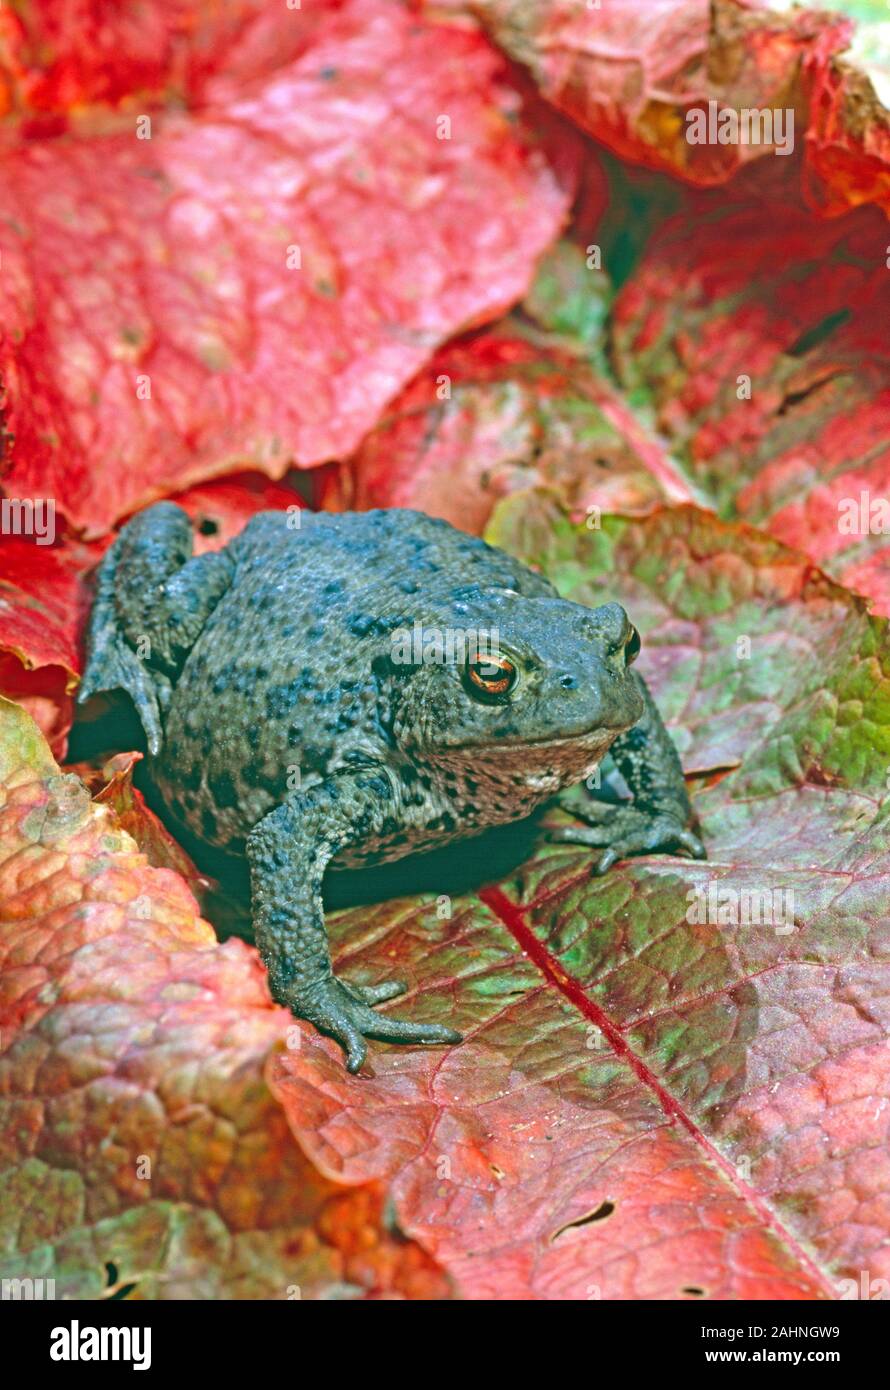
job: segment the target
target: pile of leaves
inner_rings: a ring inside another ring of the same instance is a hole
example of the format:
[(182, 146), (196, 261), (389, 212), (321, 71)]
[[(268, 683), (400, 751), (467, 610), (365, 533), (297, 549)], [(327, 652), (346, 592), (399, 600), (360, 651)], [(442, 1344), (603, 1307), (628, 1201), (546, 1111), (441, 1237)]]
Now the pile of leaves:
[[(0, 1273), (55, 1280), (56, 1297), (826, 1299), (890, 1294), (890, 640), (890, 114), (886, 7), (852, 0), (844, 14), (768, 8), (757, 0), (612, 0), (600, 9), (570, 0), (317, 0), (293, 9), (256, 0), (149, 0), (137, 7), (19, 0), (0, 11), (0, 946)], [(366, 1075), (349, 1077), (337, 1047), (271, 1003), (258, 956), (139, 791), (139, 746), (109, 715), (72, 727), (92, 569), (128, 514), (171, 496), (193, 517), (200, 549), (222, 545), (260, 508), (416, 506), (479, 533), (547, 573), (568, 598), (623, 601), (645, 638), (640, 665), (677, 742), (710, 855), (707, 863), (653, 855), (592, 879), (585, 850), (539, 845), (497, 871), (468, 842), (428, 885), (329, 914), (335, 969), (361, 982), (406, 975), (405, 1016), (457, 1026), (467, 1041), (451, 1050), (375, 1047)], [(795, 146), (688, 143), (687, 114), (709, 106), (793, 111)]]

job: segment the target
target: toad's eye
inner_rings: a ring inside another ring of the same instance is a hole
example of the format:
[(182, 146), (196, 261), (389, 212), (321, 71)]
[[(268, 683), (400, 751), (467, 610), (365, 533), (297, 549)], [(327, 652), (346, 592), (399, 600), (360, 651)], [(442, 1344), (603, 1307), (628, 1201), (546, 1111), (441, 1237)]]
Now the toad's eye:
[(481, 659), (469, 661), (466, 666), (465, 681), (470, 694), (477, 698), (491, 698), (496, 700), (504, 697), (515, 685), (517, 678), (517, 669), (506, 657), (490, 656)]
[(639, 633), (635, 627), (631, 627), (630, 633), (624, 648), (626, 666), (631, 664), (635, 661), (641, 650), (641, 641)]

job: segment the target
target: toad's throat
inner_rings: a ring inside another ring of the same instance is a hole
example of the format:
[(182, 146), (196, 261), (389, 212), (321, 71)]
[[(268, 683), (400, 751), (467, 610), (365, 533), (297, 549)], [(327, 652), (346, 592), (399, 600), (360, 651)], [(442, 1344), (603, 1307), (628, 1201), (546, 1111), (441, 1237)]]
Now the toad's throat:
[(501, 785), (506, 782), (516, 787), (521, 786), (544, 795), (565, 786), (584, 780), (595, 771), (602, 759), (622, 730), (599, 727), (585, 735), (534, 741), (496, 743), (480, 747), (464, 747), (436, 751), (431, 760), (441, 768), (468, 772), (478, 781)]

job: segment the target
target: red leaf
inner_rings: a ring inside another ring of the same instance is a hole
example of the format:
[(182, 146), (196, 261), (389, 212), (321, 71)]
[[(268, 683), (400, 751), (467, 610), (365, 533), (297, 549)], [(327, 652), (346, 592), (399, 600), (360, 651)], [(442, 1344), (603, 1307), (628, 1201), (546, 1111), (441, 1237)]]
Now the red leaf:
[(162, 98), (195, 101), (203, 97), (220, 67), (243, 80), (292, 60), (307, 43), (328, 12), (341, 8), (342, 0), (318, 0), (297, 8), (265, 5), (263, 0), (229, 0), (224, 4), (208, 4), (201, 0), (178, 0), (122, 6), (110, 5), (104, 0), (23, 0), (13, 12), (6, 7), (0, 14), (0, 81), (5, 77), (6, 88), (0, 114), (54, 113), (82, 118), (82, 108), (93, 103), (116, 103), (138, 93), (143, 101)]
[(86, 611), (87, 595), (70, 563), (53, 547), (15, 536), (5, 536), (0, 547), (0, 694), (16, 699), (28, 709), (55, 750), (62, 756), (72, 715), (72, 696), (80, 669), (77, 647), (78, 630)]
[[(5, 486), (21, 495), (52, 496), (74, 526), (95, 536), (144, 502), (212, 476), (251, 466), (280, 477), (292, 463), (306, 467), (351, 452), (394, 394), (453, 330), (500, 312), (526, 288), (533, 261), (552, 238), (566, 211), (571, 191), (514, 123), (519, 98), (496, 80), (502, 67), (482, 37), (452, 26), (422, 24), (383, 0), (358, 0), (330, 17), (303, 57), (221, 105), (207, 104), (198, 115), (160, 114), (148, 140), (135, 138), (134, 117), (97, 135), (22, 145), (7, 156), (1, 199), (0, 376), (5, 380), (7, 425), (16, 439)], [(102, 488), (97, 490), (91, 472), (102, 459)]]
[(237, 939), (220, 946), (176, 872), (150, 867), (106, 806), (96, 804), (75, 776), (61, 776), (24, 711), (0, 701), (0, 901), (2, 909), (0, 1012), (4, 1221), (0, 1246), (4, 1278), (45, 1273), (55, 1279), (57, 1298), (101, 1298), (134, 1286), (136, 1298), (448, 1297), (448, 1282), (419, 1246), (387, 1230), (380, 1184), (346, 1192), (321, 1177), (299, 1153), (262, 1078), (264, 1060), (292, 1026), (287, 1012), (272, 1005), (256, 954)]
[(876, 202), (890, 214), (890, 118), (857, 60), (842, 56), (854, 33), (853, 21), (841, 15), (797, 8), (785, 14), (749, 0), (716, 0), (710, 4), (663, 0), (641, 6), (636, 0), (612, 0), (597, 6), (566, 0), (470, 0), (435, 0), (434, 9), (468, 10), (479, 17), (496, 42), (530, 70), (543, 95), (604, 144), (629, 161), (669, 171), (699, 185), (724, 183), (746, 164), (774, 151), (772, 143), (690, 143), (687, 138), (687, 114), (716, 102), (717, 109), (792, 110), (795, 115), (795, 149), (806, 142), (805, 184), (808, 194), (826, 213), (836, 214), (864, 202)]
[(812, 74), (809, 127), (806, 146), (809, 193), (826, 214), (837, 215), (852, 206), (874, 201), (890, 215), (890, 114), (878, 98), (868, 78), (854, 63), (836, 57), (833, 61), (821, 61), (821, 55), (816, 54), (807, 62)]
[(687, 111), (706, 110), (709, 100), (730, 108), (802, 108), (804, 89), (802, 70), (804, 60), (824, 62), (845, 45), (853, 28), (849, 19), (797, 9), (780, 15), (765, 7), (728, 0), (691, 4), (684, 0), (657, 0), (641, 6), (637, 0), (610, 0), (598, 6), (564, 0), (480, 0), (444, 0), (450, 9), (470, 9), (511, 56), (528, 66), (542, 94), (596, 138), (625, 159), (672, 172), (698, 184), (725, 183), (743, 164), (774, 152), (770, 143), (696, 144), (687, 140)]
[(95, 803), (112, 807), (119, 827), (131, 836), (153, 867), (173, 869), (185, 882), (196, 896), (207, 883), (185, 851), (180, 847), (163, 824), (147, 805), (141, 793), (133, 784), (133, 769), (143, 756), (139, 751), (115, 754), (100, 767), (84, 764), (68, 764), (65, 773), (77, 775), (90, 792)]
[(191, 519), (194, 530), (194, 549), (196, 554), (223, 547), (241, 531), (253, 515), (264, 510), (285, 510), (304, 506), (300, 496), (287, 486), (269, 480), (258, 474), (242, 474), (197, 485), (182, 493), (176, 494), (170, 499), (185, 510)]
[(497, 500), (536, 481), (551, 485), (578, 516), (594, 510), (642, 513), (664, 501), (690, 500), (690, 489), (655, 440), (648, 434), (610, 383), (584, 362), (547, 345), (539, 348), (509, 333), (510, 324), (441, 350), (429, 366), (408, 386), (340, 474), (328, 480), (322, 499), (328, 508), (412, 507), (446, 519), (463, 530), (481, 533)]
[[(890, 315), (886, 220), (874, 209), (825, 223), (767, 181), (763, 190), (752, 180), (739, 184), (732, 196), (695, 195), (686, 209), (662, 228), (616, 302), (613, 323), (614, 356), (623, 386), (633, 390), (644, 386), (654, 400), (658, 424), (706, 494), (801, 549), (839, 578), (872, 598), (880, 611), (890, 611), (890, 548), (880, 518), (870, 515), (870, 500), (885, 498), (890, 488), (890, 357), (886, 328)], [(727, 257), (726, 246), (744, 247), (744, 256)], [(856, 503), (856, 526), (841, 520)]]

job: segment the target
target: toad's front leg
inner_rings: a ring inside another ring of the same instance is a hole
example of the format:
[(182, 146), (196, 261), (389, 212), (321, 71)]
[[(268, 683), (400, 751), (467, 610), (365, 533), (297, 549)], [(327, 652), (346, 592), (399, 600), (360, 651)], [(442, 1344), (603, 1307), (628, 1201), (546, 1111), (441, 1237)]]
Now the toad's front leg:
[(644, 714), (635, 726), (615, 740), (611, 753), (634, 798), (632, 804), (625, 803), (618, 807), (588, 800), (586, 808), (574, 801), (565, 803), (565, 809), (589, 822), (585, 827), (566, 827), (552, 832), (550, 838), (559, 842), (581, 844), (603, 850), (593, 872), (603, 874), (618, 860), (629, 856), (682, 849), (696, 858), (706, 858), (706, 848), (691, 826), (693, 816), (678, 755), (645, 683), (634, 673), (644, 704)]
[(444, 1026), (414, 1024), (378, 1014), (372, 1006), (402, 994), (407, 987), (397, 980), (374, 986), (359, 986), (337, 979), (332, 972), (322, 899), (324, 869), (337, 852), (348, 846), (365, 843), (381, 833), (387, 822), (396, 796), (385, 770), (370, 768), (336, 775), (316, 787), (297, 793), (261, 820), (248, 837), (247, 852), (251, 874), (252, 914), (258, 948), (268, 971), (272, 997), (335, 1039), (346, 1052), (348, 1070), (357, 1073), (366, 1058), (366, 1038), (406, 1044), (460, 1042), (462, 1035)]

